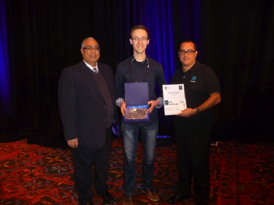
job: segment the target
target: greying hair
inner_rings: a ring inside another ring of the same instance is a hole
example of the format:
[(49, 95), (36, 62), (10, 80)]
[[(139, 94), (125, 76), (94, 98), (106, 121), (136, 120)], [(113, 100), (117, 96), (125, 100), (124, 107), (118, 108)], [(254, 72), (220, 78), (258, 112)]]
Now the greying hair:
[(96, 40), (96, 39), (92, 37), (88, 37), (84, 39), (81, 44), (81, 48), (85, 47), (84, 46), (84, 41), (88, 39), (92, 39)]

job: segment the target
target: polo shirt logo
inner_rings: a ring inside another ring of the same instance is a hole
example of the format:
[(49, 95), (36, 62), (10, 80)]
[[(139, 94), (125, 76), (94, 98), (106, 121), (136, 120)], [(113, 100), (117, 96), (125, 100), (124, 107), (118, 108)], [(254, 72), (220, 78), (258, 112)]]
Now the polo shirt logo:
[(196, 76), (192, 76), (190, 82), (195, 83), (196, 83), (197, 77)]

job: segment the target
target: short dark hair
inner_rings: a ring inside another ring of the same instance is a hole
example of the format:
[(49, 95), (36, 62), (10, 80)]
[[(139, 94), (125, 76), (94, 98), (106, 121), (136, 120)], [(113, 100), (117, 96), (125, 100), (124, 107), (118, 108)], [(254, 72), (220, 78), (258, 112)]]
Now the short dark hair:
[(186, 43), (193, 43), (194, 45), (195, 52), (197, 49), (197, 47), (194, 41), (190, 40), (185, 40), (183, 41), (179, 44), (179, 49), (180, 51), (181, 44)]
[(147, 32), (148, 38), (149, 40), (149, 32), (147, 28), (143, 25), (136, 25), (132, 27), (130, 31), (130, 37), (132, 37), (132, 33), (134, 30), (141, 29), (145, 30)]

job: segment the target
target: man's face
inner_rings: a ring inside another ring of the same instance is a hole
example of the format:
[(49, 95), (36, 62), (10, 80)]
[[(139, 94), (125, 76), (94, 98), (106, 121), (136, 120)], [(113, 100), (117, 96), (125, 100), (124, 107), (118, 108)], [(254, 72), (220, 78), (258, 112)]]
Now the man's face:
[[(181, 62), (184, 67), (191, 67), (195, 64), (196, 60), (196, 58), (198, 51), (196, 51), (195, 50), (194, 44), (191, 42), (185, 42), (181, 44), (179, 52), (178, 56)], [(187, 51), (186, 53), (180, 51)], [(192, 52), (190, 51), (194, 51), (196, 52)]]
[(133, 49), (134, 53), (138, 54), (142, 54), (145, 53), (146, 48), (149, 43), (148, 35), (146, 31), (143, 29), (137, 29), (133, 31), (131, 35), (130, 43), (133, 47)]
[(95, 68), (96, 64), (100, 57), (100, 48), (98, 42), (94, 39), (86, 39), (84, 42), (83, 46), (80, 50), (82, 54), (84, 61)]

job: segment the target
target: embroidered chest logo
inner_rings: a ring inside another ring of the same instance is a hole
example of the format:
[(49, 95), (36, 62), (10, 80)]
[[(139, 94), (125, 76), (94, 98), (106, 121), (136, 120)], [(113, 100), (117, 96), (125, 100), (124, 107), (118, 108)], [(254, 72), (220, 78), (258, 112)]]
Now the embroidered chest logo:
[(197, 77), (196, 76), (192, 76), (190, 82), (195, 83), (196, 83)]

